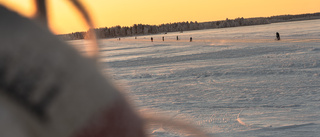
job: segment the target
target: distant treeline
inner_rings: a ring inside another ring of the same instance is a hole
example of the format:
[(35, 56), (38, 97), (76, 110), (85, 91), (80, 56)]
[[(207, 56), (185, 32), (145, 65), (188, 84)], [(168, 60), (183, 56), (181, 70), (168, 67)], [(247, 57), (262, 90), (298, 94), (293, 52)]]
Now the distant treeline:
[[(197, 21), (193, 22), (192, 21), (188, 22), (182, 22), (170, 23), (158, 25), (136, 24), (130, 27), (124, 27), (118, 26), (112, 27), (98, 28), (94, 29), (98, 38), (112, 38), (130, 36), (137, 36), (142, 35), (155, 34), (173, 32), (180, 32), (192, 30), (211, 29), (218, 28), (222, 28), (242, 26), (257, 25), (275, 23), (279, 22), (296, 21), (301, 20), (320, 19), (320, 13), (315, 13), (311, 14), (289, 15), (283, 15), (267, 17), (249, 18), (243, 18), (229, 19), (218, 21), (204, 22), (198, 23)], [(61, 39), (65, 40), (69, 40), (86, 39), (87, 32), (76, 32), (68, 34), (58, 35)]]

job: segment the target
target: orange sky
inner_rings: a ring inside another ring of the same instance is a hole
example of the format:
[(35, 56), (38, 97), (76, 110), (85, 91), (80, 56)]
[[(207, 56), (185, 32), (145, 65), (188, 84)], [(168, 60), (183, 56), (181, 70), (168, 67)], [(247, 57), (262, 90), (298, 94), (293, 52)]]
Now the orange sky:
[[(131, 26), (134, 24), (158, 24), (174, 22), (189, 21), (195, 21), (202, 22), (206, 21), (223, 20), (227, 18), (232, 19), (238, 17), (263, 17), (275, 15), (290, 14), (296, 14), (320, 12), (320, 0), (240, 0), (156, 0), (158, 1), (150, 0), (81, 0), (89, 10), (96, 27), (109, 27), (117, 25), (126, 26)], [(65, 33), (88, 30), (68, 0), (48, 0), (49, 7), (50, 27), (53, 32), (58, 34)], [(0, 4), (3, 4), (24, 15), (30, 17), (34, 14), (33, 0), (0, 0)]]

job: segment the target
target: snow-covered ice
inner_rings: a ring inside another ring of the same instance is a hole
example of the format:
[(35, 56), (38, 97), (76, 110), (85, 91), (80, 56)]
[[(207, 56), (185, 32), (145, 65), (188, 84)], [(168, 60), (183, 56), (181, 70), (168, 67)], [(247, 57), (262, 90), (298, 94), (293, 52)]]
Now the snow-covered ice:
[[(202, 30), (143, 36), (123, 38), (119, 41), (115, 39), (101, 39), (101, 61), (104, 66), (104, 70), (115, 80), (118, 85), (126, 89), (125, 91), (139, 111), (150, 110), (160, 115), (165, 115), (173, 119), (186, 120), (192, 125), (200, 128), (211, 136), (232, 137), (280, 136), (285, 137), (301, 136), (306, 137), (320, 136), (320, 20), (301, 21), (230, 28)], [(158, 136), (166, 136), (171, 137), (188, 135), (168, 129), (164, 126), (148, 128), (151, 135)], [(70, 41), (78, 47), (86, 43), (82, 40)], [(280, 33), (281, 38), (280, 42), (275, 40), (276, 31)], [(189, 37), (193, 37), (193, 42), (189, 42)], [(149, 41), (152, 36), (155, 42)], [(180, 40), (175, 40), (178, 35)], [(166, 38), (162, 42), (162, 36)]]

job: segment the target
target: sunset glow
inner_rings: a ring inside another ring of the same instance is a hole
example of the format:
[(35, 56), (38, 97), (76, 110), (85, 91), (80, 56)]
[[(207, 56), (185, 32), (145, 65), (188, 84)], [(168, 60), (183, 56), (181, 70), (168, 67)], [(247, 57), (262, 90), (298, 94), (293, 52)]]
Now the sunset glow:
[[(155, 25), (164, 23), (188, 21), (195, 21), (202, 22), (206, 21), (223, 20), (227, 18), (233, 19), (239, 17), (263, 17), (286, 14), (296, 14), (320, 12), (319, 6), (320, 2), (319, 0), (306, 0), (302, 1), (298, 0), (285, 0), (281, 1), (277, 0), (260, 1), (254, 0), (231, 0), (227, 1), (205, 0), (190, 1), (180, 0), (164, 0), (160, 1), (138, 0), (134, 1), (130, 0), (119, 0), (115, 1), (99, 0), (81, 0), (86, 6), (95, 22), (95, 27), (109, 27), (118, 25), (123, 26), (131, 26), (134, 24), (155, 24)], [(48, 2), (50, 22), (50, 26), (54, 33), (68, 33), (87, 30), (87, 29), (75, 10), (68, 0), (52, 0)], [(30, 17), (34, 14), (35, 10), (33, 6), (33, 0), (0, 0), (0, 4), (3, 4), (24, 15)]]

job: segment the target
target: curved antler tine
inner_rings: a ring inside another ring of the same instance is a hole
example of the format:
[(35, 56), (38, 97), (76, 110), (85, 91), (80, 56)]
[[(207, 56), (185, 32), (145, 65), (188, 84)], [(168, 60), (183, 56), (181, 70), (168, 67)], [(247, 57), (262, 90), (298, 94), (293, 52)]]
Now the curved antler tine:
[(92, 45), (91, 46), (87, 46), (86, 49), (88, 56), (93, 58), (97, 60), (98, 56), (98, 45), (97, 40), (94, 29), (94, 25), (92, 20), (89, 15), (87, 11), (84, 7), (82, 3), (80, 1), (76, 0), (71, 0), (71, 1), (79, 11), (83, 17), (86, 21), (89, 28), (90, 28), (89, 31), (89, 37), (92, 41)]
[[(89, 30), (88, 35), (92, 42), (92, 44), (87, 46), (86, 49), (87, 55), (92, 58), (96, 60), (97, 60), (98, 56), (98, 45), (96, 37), (94, 30), (94, 25), (92, 20), (89, 15), (87, 11), (81, 2), (77, 0), (71, 0), (71, 1), (81, 14), (82, 16), (85, 20), (89, 28)], [(47, 27), (48, 27), (48, 21), (46, 4), (46, 0), (35, 0), (37, 10), (36, 15), (36, 19), (37, 19)]]
[(46, 0), (35, 0), (37, 10), (36, 13), (36, 18), (42, 23), (46, 26), (48, 26), (47, 12), (46, 7)]

